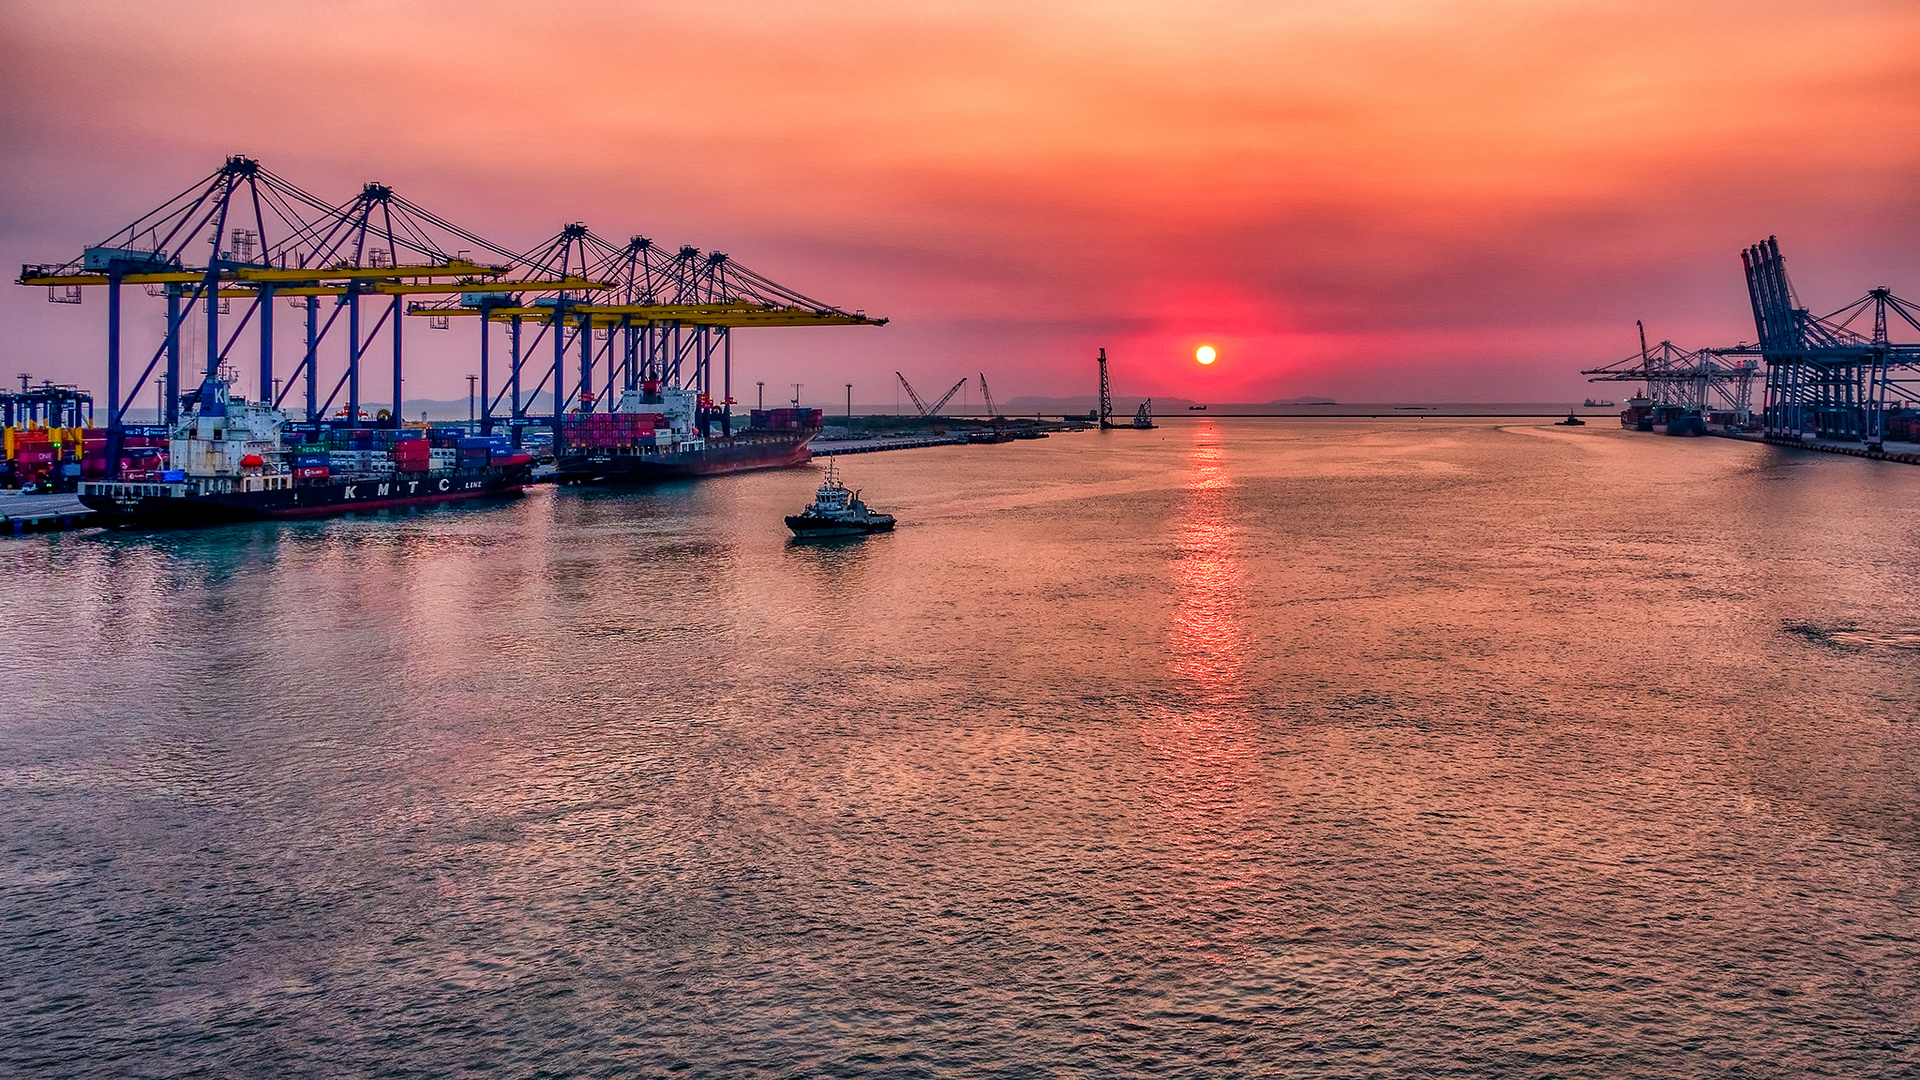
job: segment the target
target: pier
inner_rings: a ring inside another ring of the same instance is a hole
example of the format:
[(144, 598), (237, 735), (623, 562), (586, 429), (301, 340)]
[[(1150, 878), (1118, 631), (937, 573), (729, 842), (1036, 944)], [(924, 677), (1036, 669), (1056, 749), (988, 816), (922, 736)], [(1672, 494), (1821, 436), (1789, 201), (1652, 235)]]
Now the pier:
[(1733, 432), (1709, 428), (1707, 433), (1713, 436), (1795, 449), (1851, 456), (1920, 466), (1920, 445), (1908, 444), (1909, 449), (1896, 449), (1883, 446), (1879, 449), (1857, 444), (1795, 439), (1758, 433)]
[(0, 537), (10, 537), (33, 533), (71, 530), (89, 525), (94, 514), (73, 495), (64, 493), (27, 495), (9, 494), (0, 496)]
[(815, 440), (810, 446), (815, 457), (826, 457), (952, 445), (966, 445), (972, 440), (964, 433), (939, 436), (915, 436), (888, 438), (839, 440)]

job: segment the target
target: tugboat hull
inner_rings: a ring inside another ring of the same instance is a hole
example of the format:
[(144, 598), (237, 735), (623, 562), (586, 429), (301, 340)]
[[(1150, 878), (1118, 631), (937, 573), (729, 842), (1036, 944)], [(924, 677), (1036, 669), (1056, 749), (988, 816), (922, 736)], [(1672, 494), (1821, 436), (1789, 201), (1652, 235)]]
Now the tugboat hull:
[(800, 538), (818, 538), (854, 536), (893, 531), (894, 523), (892, 519), (862, 523), (856, 523), (811, 517), (806, 515), (795, 515), (785, 517), (786, 525)]

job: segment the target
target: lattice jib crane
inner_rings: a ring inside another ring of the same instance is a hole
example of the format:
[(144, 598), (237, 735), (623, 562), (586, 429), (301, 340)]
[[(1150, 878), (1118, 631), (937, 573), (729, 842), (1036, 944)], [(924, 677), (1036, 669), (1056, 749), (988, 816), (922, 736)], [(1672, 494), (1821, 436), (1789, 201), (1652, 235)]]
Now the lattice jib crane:
[(906, 391), (910, 399), (915, 405), (919, 413), (923, 416), (928, 415), (927, 407), (909, 382), (905, 378), (903, 373), (896, 371), (896, 376), (902, 386)]
[(897, 377), (922, 416), (935, 417), (939, 412), (963, 387), (967, 380), (964, 376), (957, 382), (931, 406), (926, 405), (902, 373), (896, 371)]

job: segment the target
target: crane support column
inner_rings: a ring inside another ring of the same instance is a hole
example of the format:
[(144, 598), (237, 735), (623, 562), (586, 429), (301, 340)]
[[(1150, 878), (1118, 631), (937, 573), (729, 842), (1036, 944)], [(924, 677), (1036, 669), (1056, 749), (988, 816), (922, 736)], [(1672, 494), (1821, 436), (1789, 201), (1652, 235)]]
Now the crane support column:
[[(165, 398), (161, 421), (170, 426), (178, 421), (179, 415), (179, 393), (181, 352), (180, 347), (180, 331), (182, 320), (181, 303), (181, 285), (167, 285), (167, 335), (165, 341), (166, 360), (165, 379)], [(117, 457), (114, 462), (117, 468)]]
[(260, 342), (259, 351), (260, 377), (258, 392), (262, 400), (278, 405), (274, 398), (273, 316), (274, 290), (272, 284), (262, 283), (259, 287), (258, 303), (260, 318)]
[(393, 426), (397, 429), (402, 426), (403, 400), (403, 366), (402, 297), (397, 294), (392, 297), (391, 314), (393, 323), (392, 334), (392, 353), (393, 371), (392, 378), (393, 394), (391, 415)]
[(489, 368), (490, 306), (483, 303), (481, 307), (480, 330), (480, 431), (483, 436), (491, 433), (491, 405)]
[(564, 296), (555, 306), (552, 324), (554, 350), (551, 383), (553, 410), (550, 424), (554, 442), (555, 453), (559, 450), (565, 394), (564, 389)]
[(524, 414), (521, 387), (522, 347), (522, 316), (513, 315), (510, 324), (510, 383), (511, 393), (510, 414), (513, 444), (517, 450), (523, 442)]
[(219, 280), (216, 259), (215, 265), (208, 270), (203, 297), (206, 319), (206, 337), (207, 359), (204, 378), (209, 379), (217, 377), (220, 360), (219, 322)]
[(120, 395), (121, 373), (120, 368), (121, 274), (116, 270), (109, 270), (107, 362), (108, 419), (106, 474), (109, 480), (119, 480), (118, 466), (123, 438), (122, 407)]
[(318, 317), (319, 296), (308, 296), (306, 300), (305, 341), (305, 406), (306, 420), (310, 423), (318, 421), (317, 378)]
[(347, 410), (350, 428), (359, 426), (360, 407), (359, 384), (359, 364), (361, 352), (360, 321), (357, 289), (355, 283), (348, 283), (345, 298), (349, 307), (349, 320), (348, 399)]
[(578, 332), (579, 336), (579, 359), (580, 379), (579, 390), (580, 410), (583, 414), (592, 412), (594, 404), (592, 392), (593, 385), (592, 334), (592, 314), (580, 315)]

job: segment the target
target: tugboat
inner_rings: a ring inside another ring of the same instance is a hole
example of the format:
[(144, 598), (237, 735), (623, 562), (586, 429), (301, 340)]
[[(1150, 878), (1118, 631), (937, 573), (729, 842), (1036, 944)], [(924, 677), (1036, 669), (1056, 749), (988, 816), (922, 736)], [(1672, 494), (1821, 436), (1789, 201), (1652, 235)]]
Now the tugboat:
[(1557, 426), (1585, 426), (1585, 422), (1576, 416), (1574, 411), (1571, 407), (1566, 419), (1555, 422)]
[(785, 517), (786, 525), (800, 538), (852, 536), (893, 530), (896, 521), (892, 515), (872, 511), (860, 500), (858, 491), (850, 491), (841, 484), (833, 461), (829, 459), (827, 472), (813, 502), (799, 514)]

